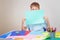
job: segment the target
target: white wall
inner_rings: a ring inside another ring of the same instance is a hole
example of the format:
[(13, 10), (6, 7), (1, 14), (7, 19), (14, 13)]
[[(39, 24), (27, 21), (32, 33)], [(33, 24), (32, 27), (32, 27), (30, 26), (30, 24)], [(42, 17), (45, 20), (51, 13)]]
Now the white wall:
[(57, 31), (60, 31), (60, 27), (59, 29), (60, 25), (58, 24), (60, 24), (59, 20), (60, 22), (60, 17), (59, 19), (60, 15), (60, 7), (59, 3), (60, 5), (60, 0), (0, 0), (0, 34), (7, 32), (11, 30), (20, 30), (21, 26), (21, 21), (24, 16), (24, 11), (29, 10), (29, 6), (31, 3), (36, 1), (40, 3), (41, 7), (41, 9), (44, 9), (45, 11), (45, 15), (49, 17), (49, 19), (51, 26), (56, 27), (57, 27)]

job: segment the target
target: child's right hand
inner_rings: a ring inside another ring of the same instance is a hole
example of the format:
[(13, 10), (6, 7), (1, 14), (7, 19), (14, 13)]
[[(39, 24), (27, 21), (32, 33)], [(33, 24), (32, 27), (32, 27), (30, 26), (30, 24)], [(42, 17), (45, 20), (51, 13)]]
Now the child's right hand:
[(27, 29), (27, 27), (24, 27), (21, 29), (26, 31)]

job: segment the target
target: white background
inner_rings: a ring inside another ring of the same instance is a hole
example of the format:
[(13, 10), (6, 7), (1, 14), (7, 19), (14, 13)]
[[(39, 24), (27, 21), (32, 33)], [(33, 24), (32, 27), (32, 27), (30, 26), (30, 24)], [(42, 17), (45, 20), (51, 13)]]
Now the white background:
[(36, 1), (37, 2), (40, 4), (42, 10), (43, 8), (45, 11), (45, 15), (48, 16), (50, 23), (50, 25), (57, 28), (57, 31), (60, 31), (60, 0), (0, 0), (0, 34), (2, 34), (12, 30), (20, 30), (21, 28), (21, 23), (22, 19), (24, 16), (24, 12), (27, 10), (29, 10), (29, 7), (31, 3)]

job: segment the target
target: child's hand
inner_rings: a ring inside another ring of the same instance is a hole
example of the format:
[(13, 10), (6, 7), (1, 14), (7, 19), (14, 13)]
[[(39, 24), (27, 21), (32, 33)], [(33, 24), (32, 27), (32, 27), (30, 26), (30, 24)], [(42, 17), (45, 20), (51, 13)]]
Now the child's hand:
[(56, 28), (52, 27), (48, 27), (47, 30), (49, 32), (56, 32)]
[(21, 29), (26, 31), (27, 29), (27, 27), (24, 27)]

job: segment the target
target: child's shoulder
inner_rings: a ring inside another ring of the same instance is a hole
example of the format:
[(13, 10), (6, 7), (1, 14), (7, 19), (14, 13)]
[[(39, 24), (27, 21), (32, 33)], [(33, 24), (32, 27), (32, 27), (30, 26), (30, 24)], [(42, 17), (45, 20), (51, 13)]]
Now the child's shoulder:
[(48, 17), (46, 16), (43, 17), (45, 18), (43, 19), (48, 20)]
[(24, 17), (23, 16), (22, 21), (25, 21), (27, 19)]

